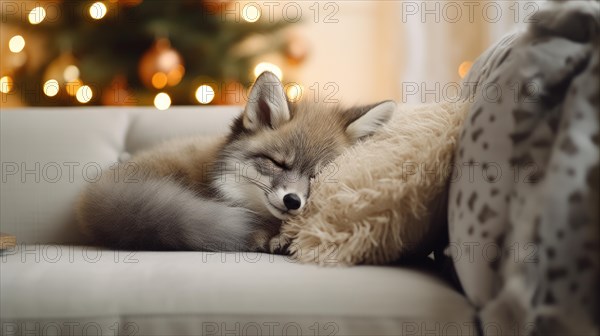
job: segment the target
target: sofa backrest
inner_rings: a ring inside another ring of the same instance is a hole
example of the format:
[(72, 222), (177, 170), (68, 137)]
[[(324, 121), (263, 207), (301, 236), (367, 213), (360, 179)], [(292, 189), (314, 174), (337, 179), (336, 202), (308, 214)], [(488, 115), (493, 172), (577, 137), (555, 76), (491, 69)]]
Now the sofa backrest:
[(0, 202), (0, 232), (16, 235), (18, 243), (86, 243), (85, 239), (79, 232), (75, 224), (74, 203), (86, 180), (94, 180), (97, 174), (119, 160), (122, 155), (132, 155), (141, 150), (175, 137), (200, 134), (213, 135), (226, 133), (233, 118), (241, 112), (241, 107), (174, 107), (166, 111), (158, 111), (153, 108), (43, 108), (5, 109), (0, 114), (0, 151), (1, 173)]

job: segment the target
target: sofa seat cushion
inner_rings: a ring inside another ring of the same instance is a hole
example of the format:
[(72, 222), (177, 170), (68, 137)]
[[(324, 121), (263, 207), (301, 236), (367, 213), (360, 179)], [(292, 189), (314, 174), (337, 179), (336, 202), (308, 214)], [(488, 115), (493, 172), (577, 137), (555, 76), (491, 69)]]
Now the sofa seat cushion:
[(364, 266), (327, 268), (298, 264), (283, 256), (255, 253), (157, 252), (129, 252), (63, 245), (21, 245), (2, 254), (0, 268), (0, 315), (3, 335), (17, 335), (35, 331), (39, 334), (77, 334), (114, 333), (144, 335), (185, 334), (224, 335), (229, 333), (255, 335), (294, 334), (357, 335), (384, 335), (436, 333), (450, 334), (474, 334), (473, 310), (464, 297), (436, 277), (417, 270), (397, 267)]

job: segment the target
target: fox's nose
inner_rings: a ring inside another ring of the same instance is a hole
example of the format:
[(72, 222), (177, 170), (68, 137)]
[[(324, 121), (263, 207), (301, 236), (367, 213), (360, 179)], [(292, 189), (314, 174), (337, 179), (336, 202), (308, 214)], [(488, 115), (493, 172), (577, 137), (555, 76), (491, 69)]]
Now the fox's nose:
[(284, 204), (288, 210), (295, 210), (299, 209), (301, 205), (301, 200), (300, 198), (297, 194), (291, 193), (284, 195), (283, 200)]

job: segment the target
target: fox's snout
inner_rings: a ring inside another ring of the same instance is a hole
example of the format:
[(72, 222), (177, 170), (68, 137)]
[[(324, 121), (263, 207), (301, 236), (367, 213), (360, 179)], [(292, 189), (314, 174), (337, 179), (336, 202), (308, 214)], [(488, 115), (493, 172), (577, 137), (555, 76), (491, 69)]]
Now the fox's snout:
[(299, 214), (306, 205), (307, 203), (310, 186), (309, 178), (303, 178), (293, 183), (282, 184), (273, 188), (273, 192), (269, 193), (266, 198), (266, 202), (271, 205), (270, 210), (272, 214), (281, 219), (284, 219)]
[(283, 202), (285, 206), (288, 210), (297, 210), (302, 206), (302, 202), (300, 197), (297, 194), (293, 193), (287, 193), (283, 198)]

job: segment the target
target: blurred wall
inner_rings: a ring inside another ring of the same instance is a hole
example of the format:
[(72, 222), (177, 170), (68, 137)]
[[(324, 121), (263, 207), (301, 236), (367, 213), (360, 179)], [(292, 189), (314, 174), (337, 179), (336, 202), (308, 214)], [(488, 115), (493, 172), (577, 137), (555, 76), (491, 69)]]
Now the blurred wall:
[[(311, 51), (307, 60), (295, 75), (304, 86), (314, 86), (317, 82), (322, 87), (328, 83), (336, 83), (326, 91), (331, 94), (336, 87), (340, 89), (334, 96), (347, 103), (362, 103), (391, 98), (401, 102), (412, 103), (440, 101), (450, 97), (452, 90), (460, 82), (459, 67), (463, 62), (473, 61), (495, 41), (505, 34), (521, 27), (535, 11), (539, 10), (539, 2), (527, 1), (457, 1), (339, 1), (324, 11), (325, 2), (321, 2), (320, 20), (314, 20), (314, 2), (302, 3), (304, 23), (298, 30), (310, 41)], [(312, 97), (312, 90), (305, 90), (307, 94)], [(330, 14), (329, 20), (325, 20), (325, 14)]]

